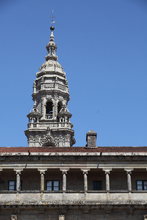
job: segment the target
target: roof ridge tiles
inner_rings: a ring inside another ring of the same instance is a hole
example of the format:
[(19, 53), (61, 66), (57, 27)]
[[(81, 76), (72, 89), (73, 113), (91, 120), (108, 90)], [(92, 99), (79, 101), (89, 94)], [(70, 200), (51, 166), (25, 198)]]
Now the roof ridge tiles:
[(124, 147), (118, 146), (102, 146), (93, 148), (81, 147), (55, 147), (57, 148), (49, 147), (0, 147), (0, 153), (15, 152), (19, 153), (24, 152), (66, 152), (64, 153), (69, 152), (147, 152), (147, 146), (139, 146), (141, 147), (134, 146), (136, 147), (130, 146), (122, 146)]

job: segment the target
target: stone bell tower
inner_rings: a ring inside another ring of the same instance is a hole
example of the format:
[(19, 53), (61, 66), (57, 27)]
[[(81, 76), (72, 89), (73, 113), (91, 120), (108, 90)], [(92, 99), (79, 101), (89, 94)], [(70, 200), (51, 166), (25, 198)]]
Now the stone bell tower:
[(61, 65), (59, 64), (56, 52), (57, 47), (54, 40), (54, 26), (50, 27), (51, 32), (50, 36), (50, 40), (47, 46), (46, 46), (48, 54), (45, 58), (46, 59), (45, 63), (41, 66), (40, 70), (36, 74), (36, 79), (33, 86), (33, 93), (32, 95), (34, 103), (33, 109), (27, 116), (29, 120), (28, 125), (28, 129), (24, 132), (27, 137), (29, 146), (32, 147), (43, 147), (41, 146), (48, 147), (70, 147), (75, 143), (73, 127), (72, 123), (70, 122), (71, 114), (67, 109), (67, 105), (70, 98), (69, 95), (68, 83), (66, 78), (66, 74), (63, 69)]

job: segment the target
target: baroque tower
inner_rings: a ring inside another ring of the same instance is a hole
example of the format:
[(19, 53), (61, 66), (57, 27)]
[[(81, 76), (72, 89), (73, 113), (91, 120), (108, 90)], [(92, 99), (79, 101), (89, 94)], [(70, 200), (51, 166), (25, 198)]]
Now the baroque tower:
[(45, 59), (46, 59), (45, 63), (41, 66), (40, 70), (36, 74), (36, 80), (34, 81), (32, 98), (34, 102), (33, 109), (27, 116), (29, 120), (28, 125), (28, 129), (24, 132), (27, 137), (29, 146), (32, 147), (42, 147), (46, 146), (51, 147), (70, 147), (75, 143), (73, 127), (72, 123), (70, 121), (72, 114), (68, 111), (67, 106), (69, 99), (70, 99), (68, 86), (68, 82), (66, 78), (66, 74), (61, 66), (58, 61), (58, 58), (56, 54), (57, 47), (54, 38), (54, 26), (50, 27), (51, 32), (50, 36), (50, 40), (46, 47), (48, 53)]

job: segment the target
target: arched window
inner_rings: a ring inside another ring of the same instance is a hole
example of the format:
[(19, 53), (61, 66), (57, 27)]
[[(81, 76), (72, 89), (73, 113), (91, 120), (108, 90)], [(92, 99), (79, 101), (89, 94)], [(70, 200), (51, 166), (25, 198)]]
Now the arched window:
[(46, 115), (47, 119), (51, 119), (53, 116), (53, 105), (52, 101), (47, 101), (46, 106)]

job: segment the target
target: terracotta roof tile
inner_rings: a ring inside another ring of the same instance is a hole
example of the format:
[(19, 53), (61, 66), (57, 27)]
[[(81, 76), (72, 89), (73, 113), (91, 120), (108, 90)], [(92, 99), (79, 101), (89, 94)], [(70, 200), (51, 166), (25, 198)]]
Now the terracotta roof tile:
[(147, 152), (147, 146), (145, 147), (98, 147), (94, 148), (80, 147), (62, 147), (58, 148), (48, 147), (0, 147), (0, 153), (15, 152), (21, 153), (22, 152), (56, 152), (88, 152), (86, 153), (91, 152)]

